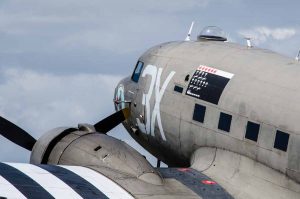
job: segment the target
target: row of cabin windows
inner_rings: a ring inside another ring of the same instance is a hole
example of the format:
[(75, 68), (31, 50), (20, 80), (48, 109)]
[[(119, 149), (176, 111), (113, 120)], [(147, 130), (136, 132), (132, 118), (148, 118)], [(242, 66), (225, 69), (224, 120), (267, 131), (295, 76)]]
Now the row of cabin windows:
[[(277, 130), (274, 144), (274, 148), (284, 151), (287, 151), (289, 139), (289, 134), (281, 131)], [(260, 129), (260, 124), (255, 123), (250, 121), (248, 121), (246, 128), (245, 138), (253, 141), (257, 142)], [(231, 123), (232, 119), (232, 115), (231, 115), (221, 112), (219, 118), (218, 129), (219, 129), (226, 132), (230, 132)], [(195, 104), (193, 116), (193, 120), (203, 123), (204, 123), (206, 108), (205, 106), (199, 104)]]

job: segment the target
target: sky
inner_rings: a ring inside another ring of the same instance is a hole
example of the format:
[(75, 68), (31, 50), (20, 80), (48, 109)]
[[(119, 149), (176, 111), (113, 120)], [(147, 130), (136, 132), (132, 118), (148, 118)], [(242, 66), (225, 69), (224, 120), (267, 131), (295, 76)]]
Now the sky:
[[(300, 1), (294, 0), (257, 0), (248, 1), (244, 0), (142, 0), (112, 0), (108, 1), (98, 0), (53, 0), (49, 1), (33, 0), (0, 0), (0, 115), (15, 123), (30, 133), (33, 137), (38, 138), (50, 129), (60, 126), (75, 126), (79, 123), (95, 123), (114, 112), (113, 101), (112, 103), (114, 89), (120, 79), (131, 74), (138, 58), (147, 49), (162, 42), (182, 40), (185, 38), (191, 22), (195, 21), (192, 37), (193, 40), (205, 26), (213, 25), (221, 27), (225, 32), (229, 41), (246, 45), (244, 37), (250, 37), (255, 47), (266, 48), (293, 58), (295, 57), (300, 47)], [(0, 136), (0, 161), (28, 162), (30, 153), (8, 141)], [(130, 137), (122, 126), (118, 126), (109, 134), (125, 141), (145, 155), (154, 163), (154, 158), (150, 156), (137, 144)]]

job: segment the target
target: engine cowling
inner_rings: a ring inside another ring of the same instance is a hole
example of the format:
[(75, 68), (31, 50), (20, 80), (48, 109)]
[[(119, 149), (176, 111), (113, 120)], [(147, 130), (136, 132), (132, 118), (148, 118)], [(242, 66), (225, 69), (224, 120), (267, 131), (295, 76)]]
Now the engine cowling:
[(79, 128), (80, 129), (63, 127), (54, 129), (43, 135), (36, 143), (33, 148), (30, 160), (30, 163), (35, 164), (54, 164), (84, 166), (102, 167), (115, 170), (138, 178), (149, 183), (158, 185), (162, 184), (162, 180), (160, 176), (147, 160), (139, 153), (134, 149), (124, 142), (108, 135), (96, 132), (88, 125), (84, 125)]

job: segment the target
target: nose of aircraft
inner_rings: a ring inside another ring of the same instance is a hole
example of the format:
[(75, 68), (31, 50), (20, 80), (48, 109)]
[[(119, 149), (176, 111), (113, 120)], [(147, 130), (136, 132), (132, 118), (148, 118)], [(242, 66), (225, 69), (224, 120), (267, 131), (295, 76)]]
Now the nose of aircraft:
[(125, 108), (125, 101), (124, 86), (121, 80), (121, 82), (118, 83), (115, 89), (114, 100), (115, 107), (116, 111), (118, 111)]
[(134, 92), (131, 91), (133, 87), (132, 86), (132, 82), (130, 77), (126, 77), (120, 81), (117, 85), (115, 89), (114, 97), (113, 102), (114, 100), (115, 110), (118, 111), (125, 108), (130, 108), (131, 103), (134, 97)]

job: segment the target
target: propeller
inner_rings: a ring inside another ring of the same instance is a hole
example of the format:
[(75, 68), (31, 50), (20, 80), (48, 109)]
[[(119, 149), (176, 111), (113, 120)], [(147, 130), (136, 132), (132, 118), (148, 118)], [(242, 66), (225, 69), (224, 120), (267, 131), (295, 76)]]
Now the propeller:
[[(24, 130), (9, 121), (4, 118), (0, 116), (0, 135), (4, 136), (6, 138), (16, 144), (30, 151), (32, 151), (32, 149), (37, 140)], [(130, 111), (127, 107), (115, 113), (100, 121), (94, 125), (95, 130), (100, 133), (106, 133), (125, 120), (130, 116)]]
[(116, 126), (125, 120), (130, 116), (130, 112), (129, 108), (124, 108), (111, 115), (95, 124), (94, 127), (96, 131), (102, 133), (106, 133), (108, 132)]
[(0, 116), (0, 134), (9, 140), (18, 145), (30, 151), (31, 151), (33, 147), (36, 142), (36, 139), (34, 138), (28, 133), (24, 130), (12, 123), (4, 118)]

